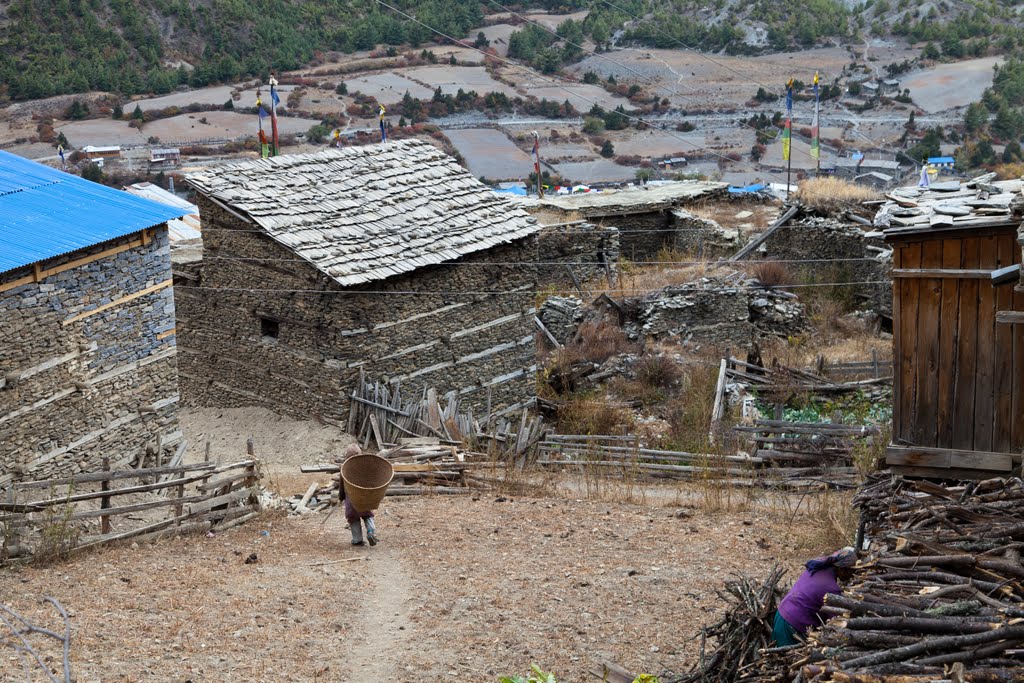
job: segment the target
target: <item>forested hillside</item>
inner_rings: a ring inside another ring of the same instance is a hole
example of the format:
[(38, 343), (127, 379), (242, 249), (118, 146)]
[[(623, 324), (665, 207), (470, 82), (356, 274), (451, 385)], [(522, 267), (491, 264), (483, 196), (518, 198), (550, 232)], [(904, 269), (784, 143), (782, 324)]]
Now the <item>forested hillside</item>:
[[(167, 92), (183, 84), (198, 86), (296, 68), (311, 61), (316, 51), (352, 52), (382, 44), (416, 46), (436, 38), (429, 30), (391, 12), (374, 0), (0, 0), (0, 98), (27, 99), (92, 90), (116, 91), (124, 95)], [(561, 41), (528, 25), (510, 44), (510, 54), (550, 73), (582, 55), (573, 45), (589, 39), (602, 47), (628, 44), (670, 48), (683, 45), (710, 52), (749, 53), (804, 48), (830, 41), (860, 44), (872, 36), (928, 43), (929, 58), (951, 58), (994, 53), (1010, 53), (1024, 45), (1024, 14), (1014, 0), (940, 0), (923, 4), (910, 0), (870, 0), (854, 6), (845, 0), (643, 0), (523, 0), (511, 6), (518, 10), (541, 9), (558, 12), (588, 8), (590, 14), (580, 22), (567, 22), (560, 30)], [(488, 20), (484, 14), (499, 11), (494, 3), (471, 0), (388, 0), (420, 21), (451, 36), (466, 37)]]
[[(194, 86), (297, 67), (311, 60), (315, 50), (355, 51), (379, 44), (418, 44), (431, 38), (428, 30), (395, 16), (372, 0), (15, 0), (0, 3), (0, 51), (0, 85), (12, 99), (27, 99), (88, 90), (108, 90), (129, 94), (141, 92), (165, 93), (186, 82)], [(463, 0), (393, 0), (389, 3), (415, 14), (423, 22), (456, 36), (463, 36), (483, 21), (480, 4)], [(183, 61), (195, 66), (193, 71), (175, 66)]]

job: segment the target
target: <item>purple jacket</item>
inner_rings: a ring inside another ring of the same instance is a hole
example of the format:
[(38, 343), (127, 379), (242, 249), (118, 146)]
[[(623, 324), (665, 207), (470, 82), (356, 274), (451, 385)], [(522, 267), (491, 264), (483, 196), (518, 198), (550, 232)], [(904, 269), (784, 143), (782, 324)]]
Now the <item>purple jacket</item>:
[(818, 571), (812, 575), (809, 569), (803, 572), (787, 595), (783, 599), (779, 606), (779, 611), (784, 619), (799, 633), (804, 634), (810, 626), (816, 626), (822, 623), (820, 611), (824, 603), (824, 598), (827, 593), (841, 594), (834, 569), (826, 568)]

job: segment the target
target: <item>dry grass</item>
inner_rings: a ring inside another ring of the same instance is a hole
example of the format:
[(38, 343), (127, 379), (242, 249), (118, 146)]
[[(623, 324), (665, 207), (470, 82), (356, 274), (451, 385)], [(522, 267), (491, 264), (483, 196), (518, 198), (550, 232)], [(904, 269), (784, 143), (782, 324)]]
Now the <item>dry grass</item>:
[(764, 260), (751, 262), (746, 269), (749, 276), (757, 279), (760, 284), (768, 287), (790, 285), (794, 283), (795, 279), (792, 273), (786, 264), (770, 260)]
[(634, 415), (629, 408), (611, 403), (605, 396), (592, 397), (574, 396), (563, 403), (559, 408), (556, 424), (556, 432), (566, 434), (611, 435), (625, 435), (632, 431), (634, 423)]
[(825, 554), (841, 547), (852, 546), (855, 542), (859, 516), (852, 503), (853, 492), (828, 492), (807, 499), (808, 506), (801, 524), (796, 530), (799, 548), (813, 554)]
[(676, 249), (662, 248), (653, 260), (662, 265), (642, 266), (623, 261), (620, 266), (620, 274), (615, 286), (609, 289), (594, 291), (594, 297), (605, 292), (615, 299), (624, 296), (641, 296), (671, 286), (690, 282), (704, 277), (713, 261), (696, 258), (691, 254)]
[(1012, 180), (1024, 178), (1024, 162), (1017, 162), (1015, 163), (1003, 164), (996, 166), (994, 170), (997, 174), (997, 179), (1002, 180)]
[[(760, 201), (730, 201), (725, 203), (719, 202), (709, 202), (693, 207), (686, 207), (688, 212), (700, 217), (716, 221), (721, 227), (729, 229), (741, 229), (752, 226), (757, 227), (765, 227), (773, 222), (778, 217), (779, 207), (777, 203), (768, 203)], [(741, 218), (737, 215), (748, 211), (752, 214)]]
[(849, 204), (858, 204), (865, 201), (880, 199), (881, 195), (869, 187), (833, 177), (821, 177), (806, 180), (800, 183), (797, 196), (801, 203), (817, 211), (824, 213), (832, 213), (851, 208)]

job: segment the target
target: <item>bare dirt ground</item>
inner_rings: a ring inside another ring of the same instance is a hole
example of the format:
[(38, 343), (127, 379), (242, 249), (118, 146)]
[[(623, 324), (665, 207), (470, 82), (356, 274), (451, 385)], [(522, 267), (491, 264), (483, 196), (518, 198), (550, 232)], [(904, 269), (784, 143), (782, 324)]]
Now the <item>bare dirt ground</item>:
[(470, 173), (477, 177), (484, 176), (490, 179), (519, 179), (527, 177), (534, 167), (529, 156), (513, 144), (505, 134), (498, 130), (486, 128), (448, 130), (446, 136), (466, 160)]
[[(737, 572), (764, 574), (778, 557), (790, 566), (801, 556), (789, 516), (780, 512), (700, 512), (680, 518), (677, 509), (555, 497), (509, 499), (485, 492), (476, 497), (388, 499), (379, 514), (380, 546), (352, 548), (342, 515), (287, 518), (272, 515), (224, 533), (108, 549), (52, 566), (0, 570), (0, 594), (6, 604), (30, 619), (56, 626), (48, 608), (39, 604), (40, 595), (53, 595), (70, 610), (73, 633), (72, 660), (79, 681), (417, 681), (438, 680), (493, 681), (501, 674), (527, 670), (531, 661), (553, 670), (565, 681), (589, 681), (588, 670), (608, 659), (647, 673), (684, 668), (697, 653), (699, 625), (712, 619), (719, 604), (714, 591)], [(23, 680), (5, 652), (0, 681)]]
[(912, 100), (926, 112), (939, 112), (952, 108), (965, 106), (980, 99), (985, 89), (992, 84), (994, 76), (993, 67), (1004, 60), (1000, 57), (990, 57), (939, 65), (913, 74), (904, 78), (900, 87), (910, 89)]

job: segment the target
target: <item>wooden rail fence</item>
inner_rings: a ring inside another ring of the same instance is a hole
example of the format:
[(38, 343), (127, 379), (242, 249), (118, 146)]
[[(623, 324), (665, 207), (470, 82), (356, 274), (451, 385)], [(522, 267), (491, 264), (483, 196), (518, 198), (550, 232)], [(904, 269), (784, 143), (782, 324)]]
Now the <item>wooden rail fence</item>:
[(3, 532), (3, 545), (0, 560), (27, 560), (35, 556), (68, 553), (120, 540), (153, 538), (160, 535), (205, 530), (215, 525), (221, 529), (241, 524), (255, 516), (259, 510), (257, 495), (257, 461), (249, 459), (226, 465), (210, 462), (118, 470), (109, 470), (109, 459), (104, 458), (102, 471), (44, 480), (16, 482), (8, 488), (5, 503), (0, 503), (0, 528)]

